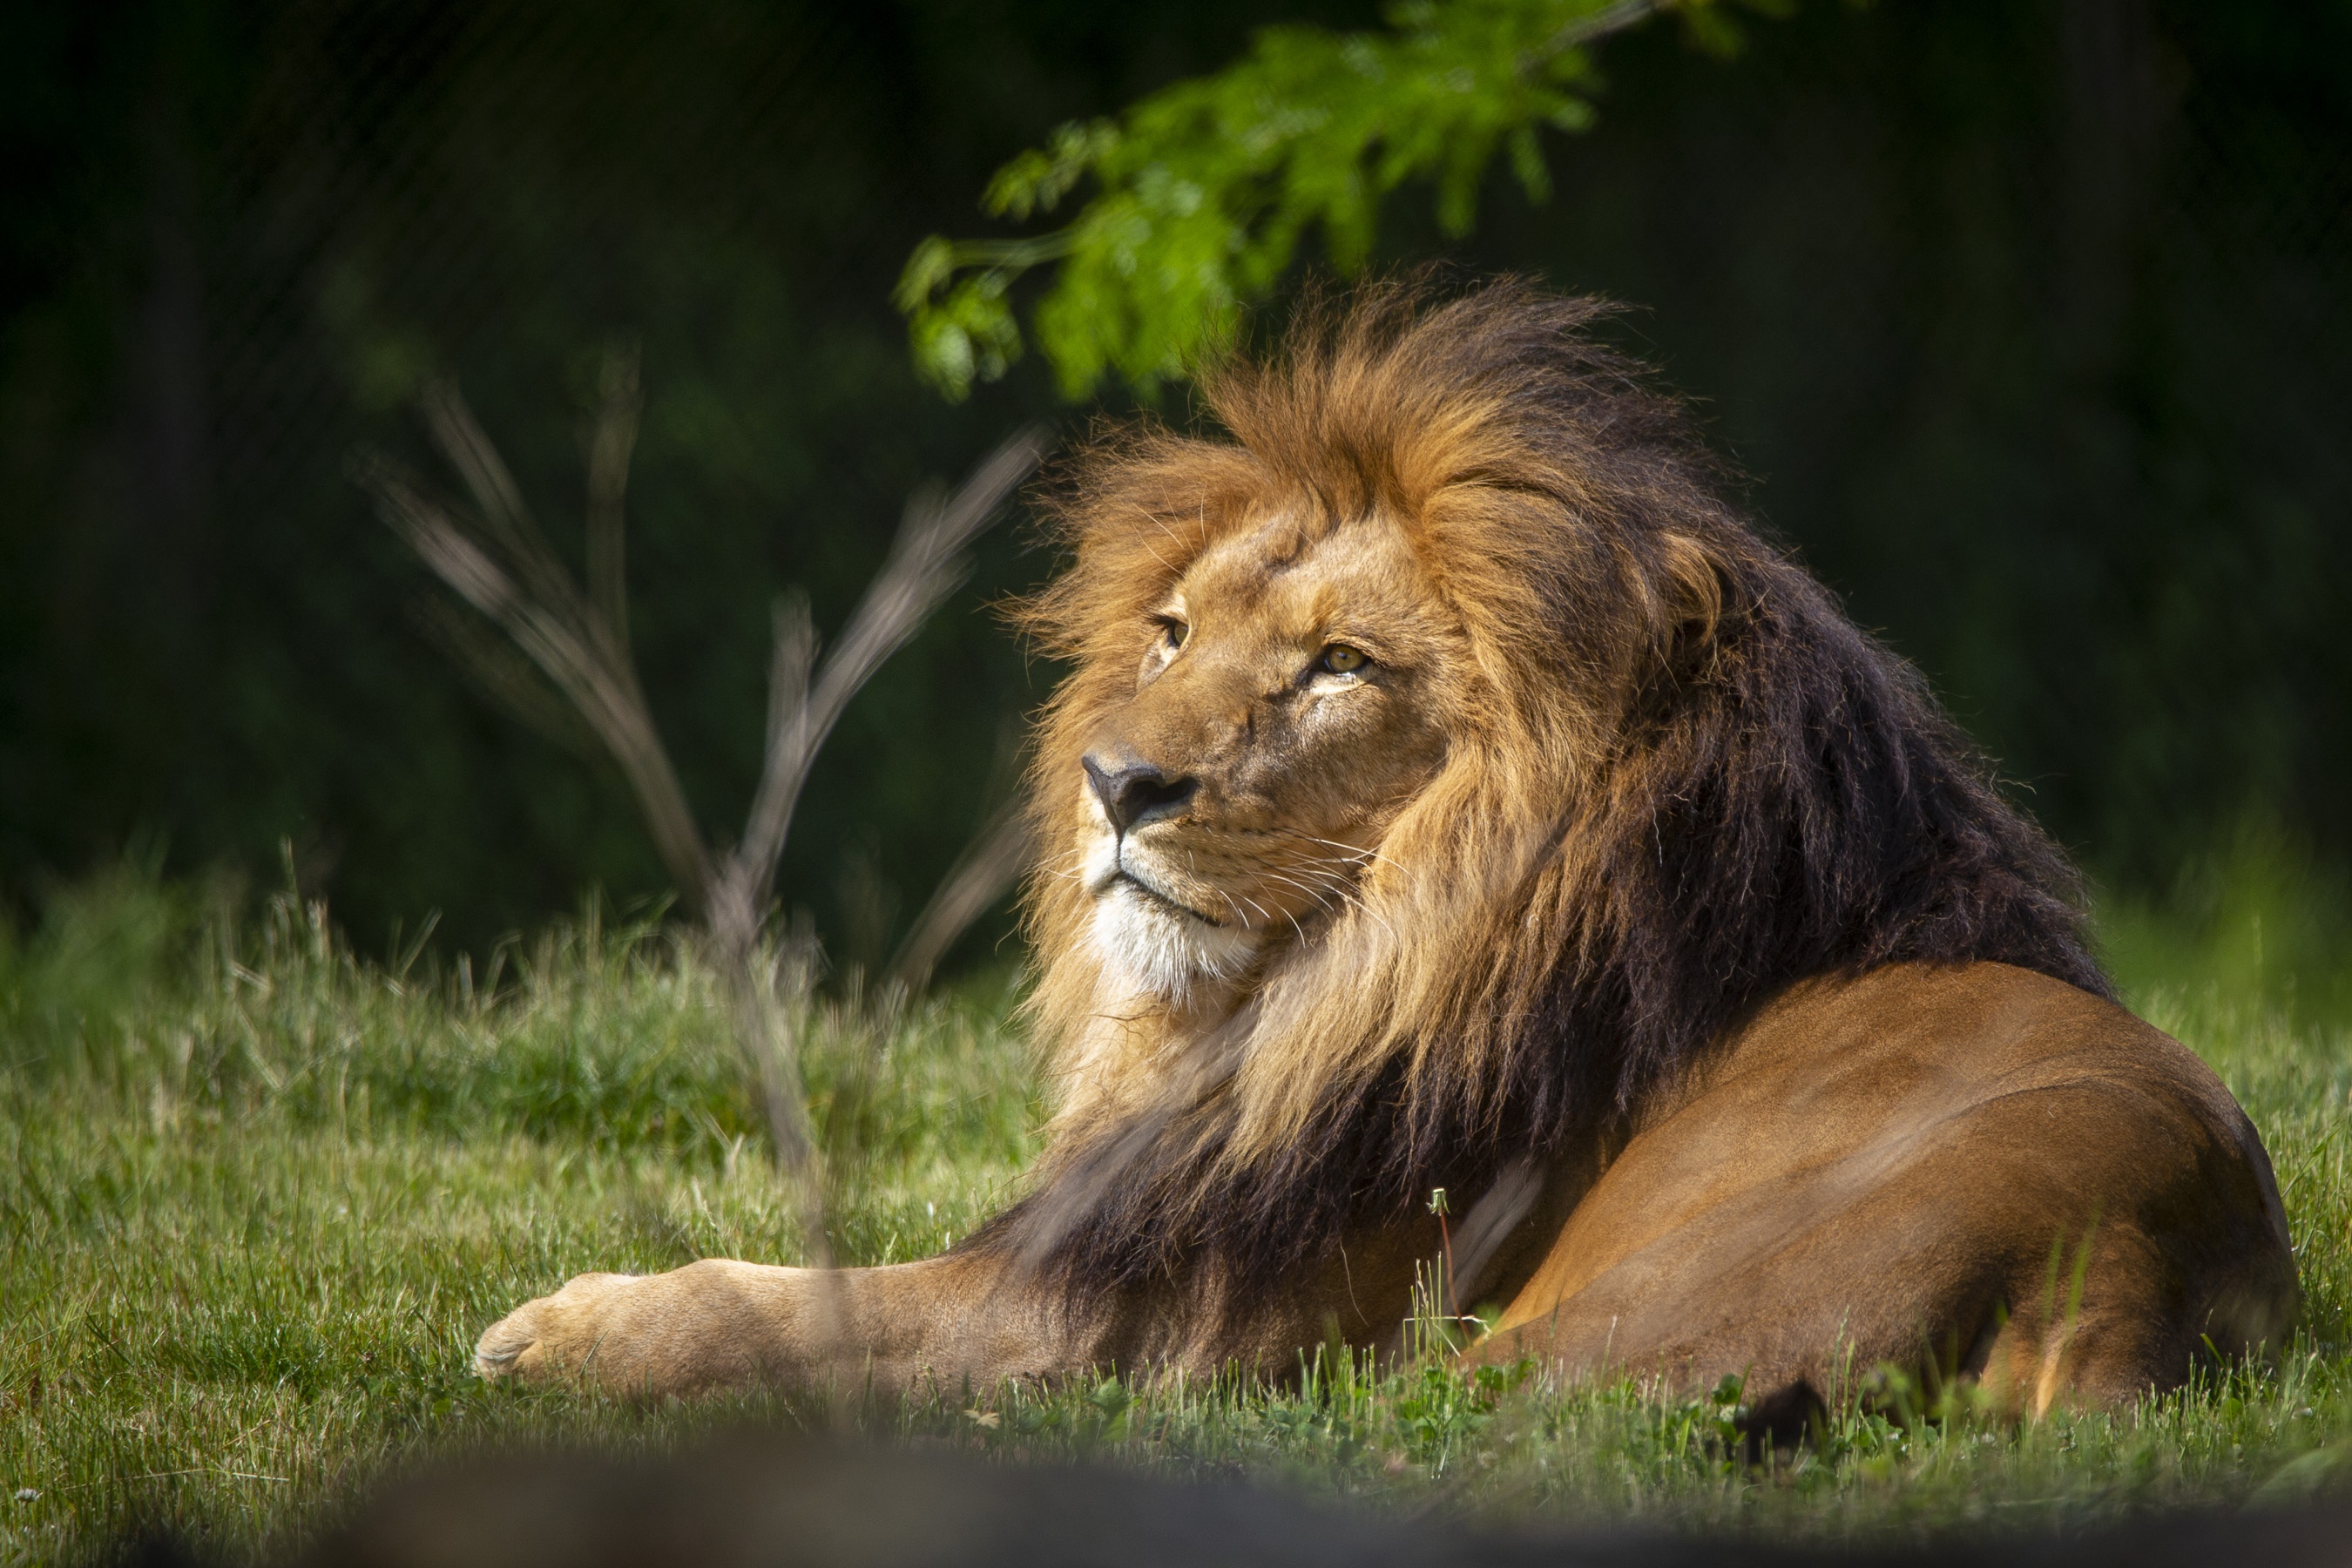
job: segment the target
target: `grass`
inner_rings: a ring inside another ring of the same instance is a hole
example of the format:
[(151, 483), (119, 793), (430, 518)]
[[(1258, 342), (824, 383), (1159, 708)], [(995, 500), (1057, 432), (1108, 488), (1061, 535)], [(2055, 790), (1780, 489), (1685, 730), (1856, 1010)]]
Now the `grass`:
[[(659, 1447), (731, 1420), (841, 1421), (1019, 1458), (1090, 1456), (1173, 1473), (1248, 1474), (1371, 1508), (1609, 1520), (1812, 1541), (1999, 1527), (2071, 1529), (2161, 1505), (2229, 1506), (2302, 1496), (2352, 1474), (2352, 1037), (2310, 1000), (2326, 989), (2243, 969), (2242, 944), (2118, 910), (2107, 923), (2136, 1005), (2213, 1061), (2253, 1114), (2279, 1167), (2309, 1302), (2304, 1330), (2273, 1366), (2222, 1373), (2136, 1410), (2018, 1426), (1840, 1413), (1820, 1443), (1759, 1468), (1742, 1462), (1718, 1402), (1666, 1400), (1632, 1384), (1572, 1389), (1429, 1365), (1382, 1377), (1352, 1367), (1286, 1394), (1226, 1383), (1097, 1384), (824, 1413), (770, 1394), (663, 1406), (479, 1384), (466, 1369), (473, 1336), (511, 1305), (590, 1267), (658, 1270), (708, 1254), (789, 1262), (797, 1246), (740, 1069), (715, 1026), (708, 982), (655, 928), (584, 918), (481, 964), (441, 969), (410, 951), (362, 963), (311, 912), (282, 899), (245, 926), (189, 893), (122, 876), (59, 895), (38, 931), (0, 951), (0, 1562), (85, 1559), (126, 1528), (164, 1522), (231, 1559), (289, 1547), (320, 1526), (341, 1495), (387, 1467), (461, 1444), (548, 1438)], [(1038, 1091), (1000, 977), (928, 1003), (892, 1032), (875, 1070), (858, 1071), (846, 1008), (813, 1019), (812, 1098), (838, 1174), (835, 1248), (856, 1262), (924, 1257), (1001, 1203), (1033, 1149)]]

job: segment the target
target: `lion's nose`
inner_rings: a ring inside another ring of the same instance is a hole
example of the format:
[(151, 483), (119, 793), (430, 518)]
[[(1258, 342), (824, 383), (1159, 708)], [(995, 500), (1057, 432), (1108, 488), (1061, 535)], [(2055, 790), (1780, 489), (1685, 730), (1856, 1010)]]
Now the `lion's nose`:
[(1157, 765), (1129, 759), (1106, 758), (1089, 754), (1082, 758), (1082, 766), (1115, 832), (1122, 836), (1141, 823), (1174, 815), (1197, 790), (1197, 781), (1188, 778), (1171, 780)]

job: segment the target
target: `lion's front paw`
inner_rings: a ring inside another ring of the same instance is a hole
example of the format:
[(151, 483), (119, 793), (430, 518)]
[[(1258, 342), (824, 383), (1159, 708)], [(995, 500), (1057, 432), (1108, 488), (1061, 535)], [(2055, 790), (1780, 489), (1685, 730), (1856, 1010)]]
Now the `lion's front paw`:
[(595, 1272), (572, 1278), (556, 1293), (529, 1301), (489, 1327), (478, 1339), (474, 1354), (474, 1368), (481, 1377), (542, 1381), (587, 1373), (609, 1329), (608, 1310), (635, 1276)]

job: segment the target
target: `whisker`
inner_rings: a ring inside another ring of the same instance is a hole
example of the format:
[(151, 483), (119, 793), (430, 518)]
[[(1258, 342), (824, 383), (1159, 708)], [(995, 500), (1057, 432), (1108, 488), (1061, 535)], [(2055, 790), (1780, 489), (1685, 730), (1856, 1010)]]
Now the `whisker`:
[(1330, 882), (1329, 890), (1341, 899), (1346, 907), (1360, 912), (1365, 918), (1380, 927), (1392, 942), (1397, 939), (1393, 927), (1373, 909), (1359, 890), (1331, 877), (1329, 873), (1309, 871), (1308, 875), (1327, 878)]
[[(1295, 933), (1303, 946), (1306, 940), (1304, 931), (1296, 915), (1285, 910), (1285, 917), (1293, 925)], [(1276, 881), (1288, 881), (1277, 874), (1270, 874)], [(1301, 891), (1307, 891), (1310, 898), (1314, 897), (1312, 890), (1301, 888)], [(1294, 882), (1291, 886), (1299, 886)]]
[[(1270, 923), (1270, 917), (1267, 911), (1255, 900), (1243, 896), (1242, 901), (1249, 903), (1257, 912), (1261, 921)], [(1234, 908), (1237, 921), (1239, 920), (1238, 908), (1234, 902), (1235, 896), (1221, 889), (1216, 889), (1231, 908)], [(1296, 918), (1285, 915), (1289, 919), (1303, 943), (1305, 932), (1298, 928)]]
[[(1325, 890), (1337, 896), (1344, 909), (1352, 909), (1361, 913), (1364, 918), (1381, 928), (1391, 942), (1397, 940), (1393, 927), (1355, 889), (1333, 879)], [(1315, 889), (1278, 873), (1267, 872), (1266, 876), (1272, 879), (1290, 881), (1290, 885), (1297, 887), (1328, 909), (1328, 905)], [(1315, 876), (1328, 877), (1328, 873), (1310, 873)]]
[(1307, 841), (1340, 850), (1349, 858), (1361, 863), (1368, 861), (1379, 861), (1402, 872), (1405, 868), (1402, 865), (1377, 850), (1348, 845), (1295, 829), (1283, 829), (1287, 833)]
[(1336, 892), (1344, 899), (1347, 895), (1344, 888), (1329, 888), (1320, 889), (1284, 873), (1266, 871), (1260, 873), (1265, 879), (1296, 889), (1316, 901), (1318, 906), (1327, 909), (1330, 907), (1329, 895)]
[[(1321, 909), (1328, 910), (1329, 906), (1326, 899), (1314, 889), (1295, 879), (1278, 873), (1265, 873), (1268, 879), (1292, 887), (1304, 893)], [(1302, 944), (1306, 942), (1304, 931), (1296, 915), (1286, 912), (1286, 916), (1294, 926), (1294, 930)]]

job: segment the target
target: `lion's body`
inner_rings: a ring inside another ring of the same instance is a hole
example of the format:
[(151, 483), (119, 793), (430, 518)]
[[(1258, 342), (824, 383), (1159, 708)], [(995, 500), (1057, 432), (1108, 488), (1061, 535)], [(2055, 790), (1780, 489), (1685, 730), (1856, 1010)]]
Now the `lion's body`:
[(1428, 310), (1405, 290), (1372, 291), (1343, 322), (1307, 325), (1286, 364), (1227, 373), (1208, 389), (1232, 443), (1147, 434), (1097, 450), (1059, 502), (1078, 561), (1029, 615), (1045, 643), (1074, 664), (1040, 733), (1035, 811), (1047, 858), (1033, 885), (1034, 1022), (1059, 1079), (1060, 1109), (1030, 1197), (944, 1258), (833, 1276), (715, 1262), (643, 1280), (591, 1275), (491, 1328), (478, 1355), (487, 1373), (571, 1371), (657, 1390), (841, 1372), (898, 1381), (1240, 1363), (1281, 1374), (1330, 1334), (1393, 1349), (1417, 1275), (1441, 1250), (1430, 1189), (1454, 1194), (1453, 1293), (1510, 1305), (1486, 1355), (1531, 1351), (1573, 1371), (1622, 1363), (1682, 1379), (1753, 1369), (1762, 1390), (1825, 1392), (1849, 1361), (1981, 1375), (2035, 1409), (2062, 1395), (2112, 1399), (2184, 1377), (2192, 1348), (2259, 1342), (2292, 1311), (2294, 1271), (2262, 1147), (2227, 1092), (2186, 1051), (2116, 1007), (2086, 948), (2064, 858), (2000, 796), (1914, 677), (1718, 500), (1673, 409), (1580, 331), (1593, 310), (1507, 285)]

